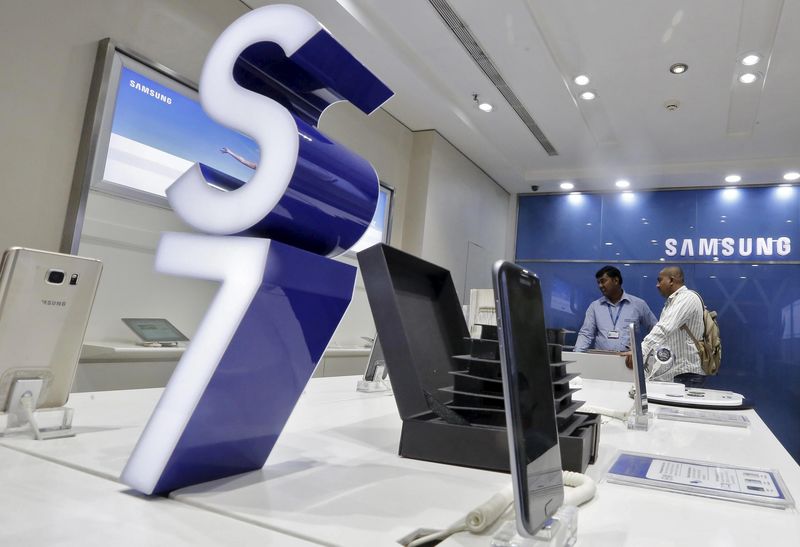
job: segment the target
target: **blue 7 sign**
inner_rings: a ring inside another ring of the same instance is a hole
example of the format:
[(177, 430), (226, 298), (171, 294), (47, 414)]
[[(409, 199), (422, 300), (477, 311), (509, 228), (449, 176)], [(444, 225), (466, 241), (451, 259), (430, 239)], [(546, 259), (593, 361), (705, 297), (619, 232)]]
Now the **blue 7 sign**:
[(210, 234), (165, 233), (156, 255), (156, 269), (164, 273), (220, 281), (221, 286), (160, 399), (121, 476), (121, 481), (146, 494), (164, 494), (176, 489), (262, 467), (351, 300), (356, 276), (355, 267), (331, 259), (357, 242), (370, 223), (377, 203), (379, 180), (370, 163), (322, 134), (316, 127), (320, 115), (333, 101), (348, 100), (368, 115), (391, 97), (392, 92), (337, 42), (309, 13), (293, 5), (272, 5), (252, 11), (234, 22), (216, 41), (206, 59), (200, 82), (201, 105), (214, 120), (254, 138), (262, 152), (250, 181), (240, 181), (203, 164), (195, 164), (167, 190), (169, 202), (180, 218), (198, 230)]

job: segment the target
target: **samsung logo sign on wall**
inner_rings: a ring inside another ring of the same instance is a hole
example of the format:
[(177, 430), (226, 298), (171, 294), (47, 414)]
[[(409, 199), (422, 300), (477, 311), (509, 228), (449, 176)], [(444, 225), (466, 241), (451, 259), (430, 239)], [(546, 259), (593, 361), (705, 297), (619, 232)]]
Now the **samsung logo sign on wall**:
[(143, 93), (163, 102), (169, 105), (173, 104), (172, 103), (172, 98), (151, 88), (136, 81), (130, 78), (129, 83), (130, 87), (142, 92)]
[(791, 238), (785, 236), (776, 238), (768, 237), (716, 238), (682, 239), (680, 243), (677, 239), (671, 238), (665, 240), (665, 254), (670, 257), (679, 256), (683, 257), (706, 256), (710, 257), (717, 256), (731, 257), (772, 256), (788, 256), (791, 252)]

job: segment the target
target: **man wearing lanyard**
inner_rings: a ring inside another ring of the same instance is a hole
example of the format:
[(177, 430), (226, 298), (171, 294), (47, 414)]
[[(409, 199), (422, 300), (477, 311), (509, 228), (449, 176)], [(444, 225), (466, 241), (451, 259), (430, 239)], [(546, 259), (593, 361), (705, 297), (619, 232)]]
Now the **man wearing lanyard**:
[(591, 303), (586, 312), (584, 323), (579, 331), (574, 351), (583, 352), (592, 349), (614, 352), (625, 352), (629, 350), (628, 324), (634, 323), (639, 333), (649, 333), (658, 321), (644, 300), (623, 291), (621, 272), (614, 266), (605, 266), (596, 273), (597, 284), (602, 296)]

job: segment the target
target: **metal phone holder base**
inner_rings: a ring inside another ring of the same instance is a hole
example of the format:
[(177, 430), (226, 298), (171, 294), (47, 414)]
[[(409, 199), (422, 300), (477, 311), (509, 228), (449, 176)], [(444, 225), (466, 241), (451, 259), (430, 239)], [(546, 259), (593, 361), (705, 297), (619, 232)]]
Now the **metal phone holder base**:
[(72, 426), (73, 409), (68, 407), (61, 407), (35, 410), (42, 390), (44, 379), (38, 379), (16, 379), (12, 385), (7, 412), (0, 417), (0, 436), (12, 436), (33, 434), (34, 439), (43, 440), (75, 436)]
[(522, 537), (518, 534), (515, 520), (507, 520), (493, 536), (490, 543), (491, 547), (573, 547), (577, 541), (578, 507), (569, 505), (560, 507), (552, 518), (548, 519), (542, 528), (531, 538)]

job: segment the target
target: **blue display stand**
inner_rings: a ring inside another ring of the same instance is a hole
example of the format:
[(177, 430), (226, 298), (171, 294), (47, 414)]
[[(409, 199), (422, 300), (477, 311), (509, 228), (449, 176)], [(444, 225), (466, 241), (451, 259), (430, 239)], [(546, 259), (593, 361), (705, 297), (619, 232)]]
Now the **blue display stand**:
[(354, 267), (317, 256), (277, 242), (271, 242), (262, 282), (185, 426), (154, 489), (155, 493), (166, 492), (186, 486), (259, 468), (263, 466), (294, 406), (312, 374), (329, 340), (350, 303), (356, 271)]
[(199, 163), (191, 167), (166, 192), (174, 211), (188, 224), (211, 235), (168, 233), (161, 239), (155, 267), (165, 273), (222, 281), (222, 286), (177, 367), (122, 474), (121, 481), (146, 494), (165, 494), (172, 490), (252, 470), (262, 467), (351, 301), (357, 268), (328, 258), (343, 253), (362, 237), (374, 215), (380, 181), (369, 162), (324, 135), (315, 127), (322, 112), (335, 101), (348, 100), (367, 114), (391, 97), (392, 92), (352, 56), (307, 12), (294, 6), (276, 5), (254, 10), (233, 23), (214, 44), (204, 66), (200, 87), (202, 105), (212, 118), (254, 138), (263, 151), (251, 181), (240, 181)]

